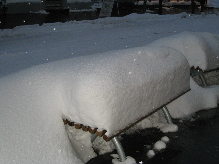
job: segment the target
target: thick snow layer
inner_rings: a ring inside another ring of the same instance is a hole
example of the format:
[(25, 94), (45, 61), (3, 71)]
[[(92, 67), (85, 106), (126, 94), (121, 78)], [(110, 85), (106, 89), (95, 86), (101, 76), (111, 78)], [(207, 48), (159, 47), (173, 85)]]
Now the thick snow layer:
[[(27, 155), (32, 157), (32, 162), (35, 162), (37, 156), (44, 156), (37, 161), (40, 162), (51, 160), (70, 162), (74, 157), (73, 150), (69, 151), (70, 148), (62, 120), (63, 116), (69, 120), (102, 130), (107, 130), (107, 135), (109, 136), (114, 134), (118, 131), (133, 123), (145, 115), (173, 99), (189, 89), (189, 66), (185, 58), (175, 50), (164, 48), (139, 47), (131, 49), (109, 52), (103, 54), (75, 57), (71, 59), (54, 62), (33, 67), (8, 76), (2, 77), (0, 81), (0, 92), (2, 93), (0, 101), (1, 117), (1, 129), (5, 134), (1, 143), (1, 154), (5, 157), (1, 160), (7, 163), (14, 160), (18, 163), (28, 161)], [(55, 152), (51, 152), (45, 156), (44, 149), (50, 146), (55, 147)], [(40, 152), (36, 154), (27, 152), (27, 147), (34, 152)], [(5, 125), (8, 120), (12, 120)], [(164, 97), (162, 93), (166, 93)], [(49, 131), (49, 135), (45, 135)], [(52, 159), (54, 155), (56, 158)]]
[[(40, 69), (34, 68), (16, 74), (1, 78), (0, 81), (0, 91), (1, 95), (0, 102), (0, 111), (1, 115), (0, 124), (0, 129), (1, 133), (0, 138), (0, 158), (2, 163), (78, 163), (78, 164), (82, 163), (76, 155), (75, 151), (71, 145), (66, 133), (64, 125), (62, 121), (62, 106), (60, 103), (58, 88), (61, 87), (54, 83), (57, 77), (46, 74), (44, 68)], [(50, 72), (53, 68), (51, 66)]]
[(205, 32), (206, 33), (194, 32), (184, 32), (182, 33), (161, 39), (149, 44), (152, 46), (161, 46), (170, 47), (179, 51), (186, 57), (190, 65), (190, 67), (199, 68), (200, 68), (204, 71), (208, 71), (214, 69), (219, 68), (219, 35), (217, 35)]
[[(189, 89), (189, 67), (186, 59), (180, 54), (178, 52), (171, 49), (147, 47), (138, 47), (138, 48), (109, 52), (102, 54), (83, 57), (73, 59), (73, 62), (65, 64), (65, 66), (68, 70), (69, 76), (65, 81), (65, 90), (62, 96), (64, 103), (63, 114), (65, 118), (73, 122), (89, 126), (92, 128), (98, 128), (98, 131), (107, 130), (106, 135), (109, 137), (145, 116), (151, 112), (184, 93)], [(69, 87), (71, 84), (75, 84), (73, 86)]]
[(177, 118), (185, 117), (195, 113), (196, 112), (203, 109), (208, 109), (217, 107), (219, 98), (219, 85), (212, 86), (204, 88), (200, 86), (191, 78), (190, 77), (190, 82), (191, 90), (187, 93), (177, 99), (169, 104), (167, 106), (172, 117)]
[(92, 158), (96, 157), (96, 153), (94, 151), (92, 147), (91, 138), (91, 133), (85, 132), (80, 129), (75, 129), (75, 127), (71, 127), (67, 125), (66, 126), (67, 130), (69, 138), (69, 139), (71, 142), (72, 146), (73, 146), (75, 151), (77, 155), (82, 161), (86, 163), (88, 161)]
[[(210, 32), (214, 34), (219, 34), (219, 27), (218, 15), (214, 14), (203, 15), (192, 15), (184, 13), (183, 14), (173, 15), (135, 14), (120, 18), (113, 18), (99, 19), (91, 21), (73, 21), (65, 23), (57, 23), (28, 26), (20, 26), (9, 30), (1, 30), (0, 35), (0, 122), (0, 158), (2, 163), (70, 163), (77, 164), (84, 163), (81, 161), (80, 147), (87, 148), (86, 155), (92, 155), (93, 150), (89, 148), (89, 144), (87, 141), (85, 147), (82, 143), (89, 140), (89, 134), (82, 134), (77, 131), (74, 132), (70, 129), (66, 129), (62, 122), (62, 113), (63, 105), (61, 97), (66, 94), (62, 88), (66, 88), (70, 93), (69, 86), (74, 87), (75, 83), (66, 84), (68, 70), (66, 70), (66, 79), (61, 78), (58, 70), (53, 69), (63, 65), (60, 63), (50, 63), (50, 67), (42, 66), (35, 66), (40, 64), (67, 59), (77, 56), (82, 56), (94, 54), (111, 50), (117, 50), (143, 46), (158, 39), (180, 33), (184, 31), (189, 31)], [(209, 108), (215, 106), (215, 94), (210, 102), (211, 93), (217, 90), (217, 85), (210, 88), (205, 88), (199, 92), (192, 90), (192, 95), (187, 95), (186, 101), (175, 103), (171, 111), (171, 114), (181, 117), (185, 115), (206, 108), (206, 101)], [(145, 124), (141, 128), (152, 127), (156, 126), (162, 115), (158, 112), (148, 118), (143, 120)], [(78, 142), (84, 142), (74, 145), (71, 139), (71, 135), (68, 139), (67, 132), (77, 133), (72, 138), (76, 136)], [(200, 100), (200, 94), (205, 94), (203, 95)], [(103, 154), (106, 150), (101, 150)], [(83, 139), (79, 137), (83, 135)]]

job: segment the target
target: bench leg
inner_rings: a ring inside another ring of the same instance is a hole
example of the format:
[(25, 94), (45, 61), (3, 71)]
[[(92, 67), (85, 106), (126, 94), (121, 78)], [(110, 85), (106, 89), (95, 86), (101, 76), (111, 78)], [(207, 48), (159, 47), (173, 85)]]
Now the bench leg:
[(172, 124), (173, 123), (172, 118), (166, 106), (165, 105), (162, 109), (162, 110), (164, 114), (168, 124)]
[(202, 82), (203, 86), (207, 86), (207, 84), (202, 71), (193, 69), (190, 69), (190, 73), (191, 77), (193, 77), (197, 75), (198, 75)]
[(203, 86), (207, 86), (206, 80), (205, 79), (203, 75), (204, 74), (199, 74), (199, 76), (202, 82)]
[(120, 162), (124, 162), (126, 160), (126, 156), (122, 146), (118, 138), (119, 137), (115, 137), (111, 139), (113, 143), (116, 148), (117, 152), (119, 156)]
[[(115, 137), (111, 139), (116, 149), (119, 156), (120, 162), (122, 162), (126, 160), (126, 156), (123, 148), (122, 145), (119, 140), (118, 137)], [(95, 142), (94, 141), (98, 136), (95, 132), (93, 135), (92, 133), (91, 139), (91, 143)]]

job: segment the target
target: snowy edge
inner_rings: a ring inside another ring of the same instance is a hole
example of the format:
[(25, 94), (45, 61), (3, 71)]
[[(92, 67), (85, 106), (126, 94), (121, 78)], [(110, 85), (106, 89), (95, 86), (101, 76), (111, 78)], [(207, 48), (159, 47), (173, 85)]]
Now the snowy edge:
[[(178, 14), (174, 15), (162, 15), (146, 13), (147, 14), (138, 14), (134, 13), (123, 17), (114, 17), (100, 18), (93, 20), (73, 21), (66, 22), (64, 23), (60, 22), (52, 23), (46, 23), (41, 26), (39, 24), (31, 25), (18, 26), (12, 29), (5, 29), (1, 30), (0, 37), (0, 38), (27, 35), (32, 35), (59, 32), (65, 31), (72, 30), (72, 28), (79, 26), (82, 28), (101, 26), (105, 25), (122, 26), (126, 26), (125, 22), (132, 23), (133, 23), (145, 21), (149, 22), (153, 21), (168, 20), (173, 20), (181, 18), (185, 19), (193, 19), (202, 18), (203, 16), (204, 15), (193, 15), (185, 13)], [(214, 17), (218, 17), (217, 15), (213, 14), (211, 15), (205, 15), (205, 16)]]

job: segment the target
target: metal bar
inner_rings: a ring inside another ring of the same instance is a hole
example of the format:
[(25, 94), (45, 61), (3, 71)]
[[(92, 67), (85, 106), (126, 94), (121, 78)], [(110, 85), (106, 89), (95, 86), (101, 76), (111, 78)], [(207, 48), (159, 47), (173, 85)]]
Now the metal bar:
[(112, 137), (112, 141), (114, 145), (115, 146), (120, 159), (120, 162), (124, 162), (126, 160), (126, 156), (123, 148), (117, 136), (113, 138)]
[(202, 82), (203, 86), (207, 86), (207, 83), (204, 77), (203, 72), (203, 71), (192, 69), (191, 68), (190, 73), (191, 77), (193, 77), (197, 75), (198, 75)]
[(199, 74), (199, 76), (202, 82), (203, 86), (207, 86), (206, 80), (205, 79), (203, 75), (204, 74)]
[(164, 114), (168, 124), (172, 124), (173, 123), (172, 118), (166, 106), (165, 105), (162, 109), (162, 110)]

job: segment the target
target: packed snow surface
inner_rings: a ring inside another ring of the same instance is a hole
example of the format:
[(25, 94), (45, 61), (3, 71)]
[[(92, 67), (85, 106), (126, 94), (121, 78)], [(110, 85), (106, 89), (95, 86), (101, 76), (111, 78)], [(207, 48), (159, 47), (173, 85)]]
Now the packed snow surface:
[[(191, 15), (183, 13), (178, 15), (168, 15), (164, 16), (147, 14), (138, 15), (134, 14), (121, 18), (107, 18), (88, 21), (46, 24), (42, 25), (22, 26), (9, 30), (2, 30), (0, 33), (0, 122), (0, 162), (5, 163), (70, 163), (79, 164), (89, 159), (89, 156), (95, 156), (91, 147), (92, 143), (88, 142), (90, 135), (78, 132), (67, 128), (63, 125), (62, 118), (64, 113), (70, 112), (70, 106), (78, 106), (72, 100), (78, 96), (81, 101), (84, 96), (75, 94), (80, 89), (83, 91), (84, 84), (95, 85), (88, 83), (93, 75), (95, 75), (98, 70), (90, 71), (88, 67), (92, 68), (92, 64), (84, 67), (79, 63), (72, 65), (74, 60), (88, 57), (92, 59), (93, 54), (103, 53), (107, 51), (116, 50), (124, 53), (123, 49), (131, 48), (142, 47), (158, 39), (178, 34), (185, 31), (197, 32), (210, 32), (215, 36), (219, 34), (219, 22), (218, 15)], [(202, 109), (208, 109), (217, 105), (219, 86), (214, 86), (207, 88), (202, 88), (190, 79), (191, 90), (176, 100), (169, 104), (170, 113), (175, 117), (182, 117), (190, 114)], [(158, 121), (163, 117), (156, 113), (149, 118), (144, 119), (141, 127), (144, 128), (158, 125)], [(133, 71), (127, 66), (126, 77), (135, 75)], [(79, 142), (72, 142), (71, 135), (68, 138), (68, 133), (73, 133), (72, 137)], [(83, 84), (75, 83), (77, 78), (82, 80)], [(80, 152), (82, 145), (83, 147), (83, 156)], [(165, 56), (165, 52), (161, 52), (161, 57)], [(79, 72), (83, 73), (79, 76), (74, 77)], [(85, 77), (85, 72), (92, 73)], [(69, 113), (64, 116), (74, 117)], [(135, 63), (136, 62), (133, 57), (131, 62)], [(93, 80), (98, 81), (99, 76)], [(126, 67), (123, 62), (121, 67)], [(167, 58), (174, 54), (170, 53)], [(152, 60), (154, 53), (151, 53)], [(102, 57), (106, 59), (111, 57)], [(154, 52), (156, 49), (149, 51)], [(158, 48), (158, 52), (162, 49)]]

